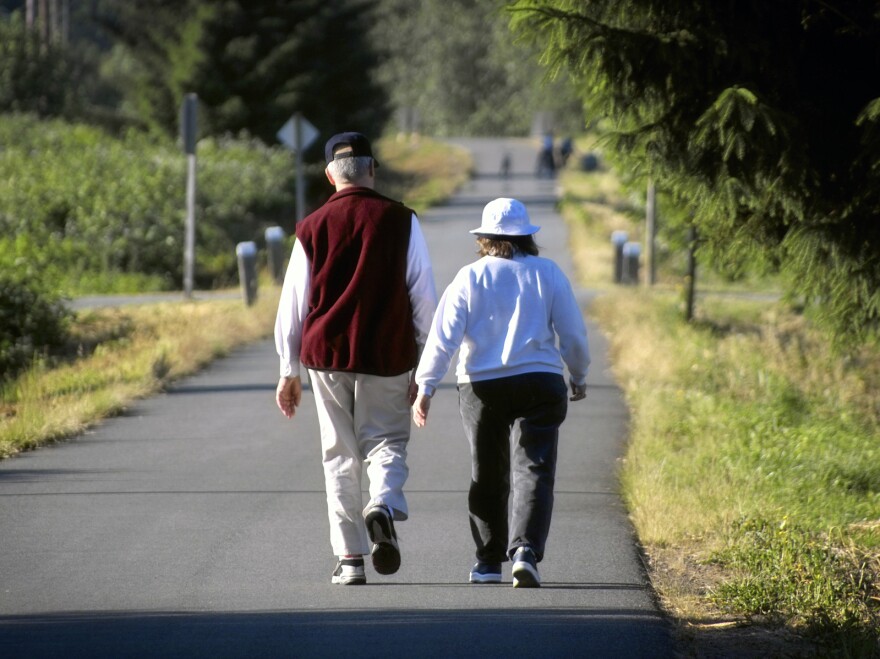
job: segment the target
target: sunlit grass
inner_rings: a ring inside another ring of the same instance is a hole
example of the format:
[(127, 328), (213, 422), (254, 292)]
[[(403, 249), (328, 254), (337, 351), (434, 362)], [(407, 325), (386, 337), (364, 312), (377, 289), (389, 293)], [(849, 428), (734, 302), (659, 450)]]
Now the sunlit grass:
[(119, 412), (131, 401), (158, 391), (170, 381), (198, 370), (215, 358), (224, 355), (237, 346), (267, 336), (271, 329), (277, 305), (278, 288), (263, 287), (254, 305), (249, 307), (239, 300), (164, 303), (82, 312), (76, 324), (83, 342), (99, 333), (97, 346), (82, 345), (90, 353), (51, 368), (41, 362), (3, 389), (0, 411), (0, 453), (2, 457), (80, 432), (91, 423)]
[[(804, 318), (769, 296), (741, 297), (715, 295), (699, 297), (694, 323), (684, 323), (681, 285), (667, 272), (655, 288), (611, 286), (612, 252), (609, 239), (611, 230), (639, 231), (635, 216), (607, 181), (587, 180), (591, 175), (574, 171), (562, 180), (569, 183), (563, 210), (569, 225), (582, 284), (610, 292), (600, 295), (589, 310), (609, 337), (615, 374), (624, 390), (631, 415), (630, 440), (621, 473), (624, 497), (652, 569), (652, 579), (668, 610), (689, 630), (689, 623), (760, 619), (811, 634), (836, 650), (831, 656), (875, 656), (880, 633), (880, 345), (865, 346), (857, 354), (841, 355)], [(711, 278), (713, 291), (723, 287)]]
[[(720, 329), (708, 321), (691, 325), (682, 324), (670, 295), (630, 292), (600, 299), (593, 310), (612, 336), (614, 368), (626, 387), (635, 420), (625, 480), (642, 540), (649, 543), (670, 543), (745, 516), (776, 514), (812, 525), (837, 526), (880, 517), (880, 427), (877, 423), (878, 394), (868, 381), (876, 377), (867, 366), (878, 358), (866, 352), (861, 365), (835, 355), (803, 326), (796, 329), (768, 313), (758, 326), (748, 322)], [(660, 483), (671, 492), (667, 501), (658, 497)]]
[(472, 168), (472, 158), (467, 150), (438, 142), (429, 138), (400, 139), (393, 137), (386, 137), (377, 142), (377, 158), (380, 163), (376, 180), (377, 190), (388, 197), (402, 201), (418, 213), (447, 199), (469, 178)]

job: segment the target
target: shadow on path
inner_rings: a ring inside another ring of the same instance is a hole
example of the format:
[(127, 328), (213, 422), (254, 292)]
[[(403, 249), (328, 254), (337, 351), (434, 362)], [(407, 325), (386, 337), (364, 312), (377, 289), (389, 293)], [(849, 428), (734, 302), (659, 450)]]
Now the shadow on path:
[[(68, 659), (84, 657), (362, 657), (409, 656), (423, 658), (458, 657), (517, 657), (524, 637), (533, 642), (545, 638), (557, 657), (665, 658), (667, 626), (658, 615), (638, 610), (584, 609), (561, 608), (548, 610), (460, 609), (405, 610), (383, 609), (364, 611), (314, 610), (227, 612), (146, 611), (142, 612), (72, 612), (0, 617), (0, 640), (5, 656), (37, 659), (62, 656)], [(389, 654), (389, 637), (395, 639), (400, 652)], [(617, 585), (590, 584), (595, 588), (621, 587)], [(506, 631), (502, 634), (484, 634), (489, 629)]]

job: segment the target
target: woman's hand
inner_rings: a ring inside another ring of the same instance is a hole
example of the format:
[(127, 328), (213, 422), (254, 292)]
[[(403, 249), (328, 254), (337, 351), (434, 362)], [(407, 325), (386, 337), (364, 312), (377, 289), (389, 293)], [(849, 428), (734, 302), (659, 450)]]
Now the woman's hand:
[(424, 427), (427, 423), (427, 419), (430, 407), (431, 397), (424, 394), (418, 394), (415, 401), (412, 406), (413, 421), (417, 427)]
[(570, 386), (572, 393), (571, 397), (568, 399), (572, 402), (582, 400), (586, 398), (586, 391), (587, 387), (586, 383), (580, 385), (573, 383), (575, 382), (570, 381)]

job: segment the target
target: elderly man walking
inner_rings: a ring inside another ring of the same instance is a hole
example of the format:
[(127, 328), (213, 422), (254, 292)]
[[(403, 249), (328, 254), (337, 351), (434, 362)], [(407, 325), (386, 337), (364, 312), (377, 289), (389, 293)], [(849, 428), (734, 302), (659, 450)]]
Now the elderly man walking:
[[(436, 306), (436, 290), (427, 248), (415, 211), (374, 191), (376, 162), (368, 139), (358, 132), (347, 132), (334, 135), (325, 145), (326, 176), (336, 190), (326, 203), (298, 224), (297, 236), (283, 286), (275, 327), (276, 348), (280, 358), (280, 376), (275, 399), (283, 414), (292, 419), (301, 400), (300, 365), (307, 368), (318, 411), (332, 549), (338, 558), (330, 583), (345, 585), (366, 584), (363, 556), (370, 552), (374, 569), (380, 574), (396, 573), (401, 560), (394, 522), (408, 519), (408, 510), (403, 488), (409, 472), (406, 461), (410, 428), (409, 409), (417, 391), (412, 376)], [(361, 493), (362, 465), (367, 464), (370, 499), (364, 508)]]

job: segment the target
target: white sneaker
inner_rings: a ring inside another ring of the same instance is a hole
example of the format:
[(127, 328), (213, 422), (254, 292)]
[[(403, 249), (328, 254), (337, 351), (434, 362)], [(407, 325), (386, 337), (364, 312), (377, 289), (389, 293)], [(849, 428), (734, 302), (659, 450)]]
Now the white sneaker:
[(362, 585), (366, 583), (363, 558), (340, 558), (332, 575), (331, 584), (348, 585)]
[(540, 578), (537, 567), (537, 562), (533, 551), (528, 547), (521, 547), (516, 550), (513, 557), (512, 578), (514, 588), (536, 588), (541, 586)]

